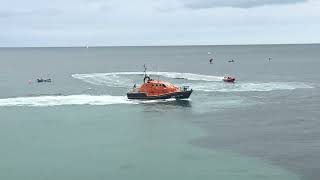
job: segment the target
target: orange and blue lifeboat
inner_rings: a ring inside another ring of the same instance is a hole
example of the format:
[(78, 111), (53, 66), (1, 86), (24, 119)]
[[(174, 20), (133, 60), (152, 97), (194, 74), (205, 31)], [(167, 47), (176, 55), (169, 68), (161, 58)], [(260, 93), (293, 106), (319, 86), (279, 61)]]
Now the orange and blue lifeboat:
[(132, 90), (130, 90), (127, 94), (128, 99), (145, 99), (149, 100), (158, 99), (168, 99), (172, 98), (179, 99), (185, 99), (189, 98), (192, 92), (192, 88), (190, 90), (188, 86), (180, 87), (178, 87), (168, 82), (160, 80), (156, 80), (150, 79), (150, 77), (149, 76), (145, 76), (144, 81), (144, 83), (139, 87), (138, 88), (134, 86)]

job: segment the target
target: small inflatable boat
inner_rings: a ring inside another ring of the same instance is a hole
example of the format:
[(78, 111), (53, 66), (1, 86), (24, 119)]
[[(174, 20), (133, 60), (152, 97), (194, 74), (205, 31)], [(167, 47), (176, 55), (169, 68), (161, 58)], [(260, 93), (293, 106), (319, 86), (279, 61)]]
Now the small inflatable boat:
[(36, 82), (41, 83), (50, 83), (53, 81), (49, 78), (50, 79), (43, 79), (41, 78), (36, 80), (38, 81)]
[(223, 79), (224, 82), (235, 82), (235, 78), (230, 76), (225, 76)]

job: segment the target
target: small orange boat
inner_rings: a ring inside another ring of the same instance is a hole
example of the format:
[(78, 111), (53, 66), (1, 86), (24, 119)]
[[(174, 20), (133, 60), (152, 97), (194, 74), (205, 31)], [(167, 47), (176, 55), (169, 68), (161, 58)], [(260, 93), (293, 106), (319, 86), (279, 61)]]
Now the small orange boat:
[(128, 99), (144, 99), (148, 100), (161, 99), (168, 99), (172, 98), (179, 99), (184, 99), (189, 98), (193, 90), (191, 89), (187, 86), (182, 87), (178, 87), (168, 82), (160, 80), (154, 80), (149, 77), (146, 72), (146, 66), (145, 68), (144, 75), (143, 84), (138, 88), (134, 85), (133, 89), (128, 92), (127, 95)]

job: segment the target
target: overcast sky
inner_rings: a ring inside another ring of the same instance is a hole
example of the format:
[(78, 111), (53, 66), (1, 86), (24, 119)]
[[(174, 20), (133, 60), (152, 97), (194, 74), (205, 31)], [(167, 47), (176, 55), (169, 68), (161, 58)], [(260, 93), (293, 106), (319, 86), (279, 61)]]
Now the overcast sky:
[(238, 44), (263, 44), (286, 43), (320, 43), (320, 0), (0, 0), (0, 46), (119, 46), (148, 45), (177, 45)]

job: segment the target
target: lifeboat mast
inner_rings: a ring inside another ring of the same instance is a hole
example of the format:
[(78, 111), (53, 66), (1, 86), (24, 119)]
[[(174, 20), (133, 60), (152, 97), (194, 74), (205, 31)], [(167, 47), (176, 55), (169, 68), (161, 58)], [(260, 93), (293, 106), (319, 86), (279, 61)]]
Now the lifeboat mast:
[[(148, 75), (147, 74), (147, 68), (145, 64), (144, 65), (144, 76), (143, 83), (147, 83), (150, 79), (151, 80), (150, 76)], [(147, 81), (146, 82), (146, 80), (147, 80)]]

